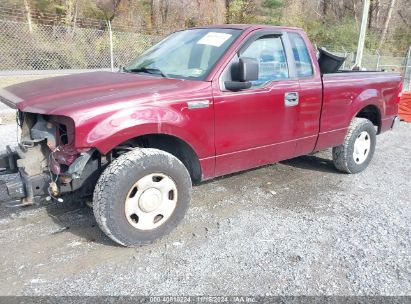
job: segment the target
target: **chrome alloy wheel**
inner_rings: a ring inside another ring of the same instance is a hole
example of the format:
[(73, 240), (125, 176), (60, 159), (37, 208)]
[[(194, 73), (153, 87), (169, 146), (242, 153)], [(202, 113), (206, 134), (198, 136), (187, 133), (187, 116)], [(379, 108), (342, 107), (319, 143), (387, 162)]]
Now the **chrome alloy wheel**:
[(371, 145), (371, 139), (369, 133), (366, 131), (362, 131), (358, 136), (355, 141), (354, 145), (353, 156), (355, 163), (360, 164), (362, 164), (367, 158), (369, 154)]
[(141, 230), (151, 230), (158, 227), (168, 220), (176, 208), (178, 193), (176, 184), (173, 179), (166, 175), (161, 173), (154, 173), (145, 176), (136, 182), (131, 188), (127, 195), (125, 202), (125, 215), (129, 223), (134, 227)]

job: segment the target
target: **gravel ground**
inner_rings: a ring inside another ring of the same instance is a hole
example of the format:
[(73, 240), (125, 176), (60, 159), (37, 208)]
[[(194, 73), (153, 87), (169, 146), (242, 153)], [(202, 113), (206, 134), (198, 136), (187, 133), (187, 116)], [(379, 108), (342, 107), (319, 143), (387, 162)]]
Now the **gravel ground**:
[[(102, 234), (96, 225), (92, 212), (83, 202), (51, 204), (23, 209), (0, 206), (0, 260), (0, 295), (7, 295), (258, 295), (411, 295), (410, 225), (411, 221), (410, 199), (411, 195), (411, 124), (402, 123), (397, 130), (379, 136), (374, 160), (365, 172), (355, 175), (337, 174), (330, 161), (330, 151), (298, 158), (204, 183), (194, 188), (191, 207), (182, 224), (168, 236), (152, 245), (135, 249), (118, 247)], [(0, 127), (1, 148), (7, 142), (14, 140), (15, 126), (5, 125)]]

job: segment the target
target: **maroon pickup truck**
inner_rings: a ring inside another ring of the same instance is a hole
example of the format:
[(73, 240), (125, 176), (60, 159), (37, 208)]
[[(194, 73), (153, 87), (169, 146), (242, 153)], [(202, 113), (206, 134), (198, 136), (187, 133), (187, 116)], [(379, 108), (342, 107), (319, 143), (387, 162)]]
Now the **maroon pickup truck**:
[(61, 200), (61, 196), (72, 194), (79, 197), (93, 194), (93, 210), (99, 226), (114, 241), (125, 246), (135, 246), (149, 243), (171, 231), (182, 219), (189, 204), (192, 184), (223, 175), (291, 158), (331, 147), (336, 169), (348, 173), (356, 173), (365, 169), (373, 157), (377, 134), (392, 129), (397, 119), (401, 77), (396, 73), (352, 71), (324, 72), (320, 67), (315, 50), (302, 29), (254, 25), (224, 25), (189, 29), (173, 33), (117, 72), (95, 72), (38, 80), (10, 86), (0, 91), (0, 101), (18, 110), (17, 120), (21, 130), (20, 143), (14, 148), (7, 147), (7, 153), (1, 157), (2, 174), (15, 174), (14, 180), (0, 181), (0, 201), (21, 200), (21, 204), (31, 204), (37, 196)]

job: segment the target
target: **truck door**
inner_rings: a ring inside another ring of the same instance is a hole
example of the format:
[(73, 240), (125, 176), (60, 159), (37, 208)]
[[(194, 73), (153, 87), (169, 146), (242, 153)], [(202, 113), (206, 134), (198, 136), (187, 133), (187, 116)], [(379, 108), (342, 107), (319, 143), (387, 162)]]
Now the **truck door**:
[[(293, 157), (297, 154), (297, 145), (302, 133), (300, 129), (304, 123), (301, 119), (300, 112), (300, 84), (298, 79), (295, 75), (295, 65), (293, 60), (286, 60), (292, 55), (286, 52), (287, 48), (291, 49), (287, 36), (282, 33), (265, 31), (258, 35), (253, 35), (240, 49), (213, 84), (215, 119), (216, 176), (247, 169)], [(225, 89), (224, 82), (231, 79), (231, 64), (238, 61), (240, 57), (256, 58), (259, 63), (259, 80), (253, 81), (250, 89), (234, 92)], [(315, 145), (316, 137), (311, 140)]]
[[(318, 61), (310, 42), (306, 36), (302, 36), (299, 32), (287, 32), (285, 36), (289, 42), (290, 50), (289, 54), (290, 64), (294, 66), (294, 77), (299, 80), (300, 88), (299, 99), (299, 103), (296, 109), (298, 110), (295, 128), (295, 138), (297, 138), (296, 156), (310, 153), (314, 150), (319, 131), (320, 119), (322, 100), (322, 82), (320, 73), (314, 71), (319, 71), (319, 67), (315, 68), (313, 63)], [(310, 52), (307, 46), (311, 47)]]

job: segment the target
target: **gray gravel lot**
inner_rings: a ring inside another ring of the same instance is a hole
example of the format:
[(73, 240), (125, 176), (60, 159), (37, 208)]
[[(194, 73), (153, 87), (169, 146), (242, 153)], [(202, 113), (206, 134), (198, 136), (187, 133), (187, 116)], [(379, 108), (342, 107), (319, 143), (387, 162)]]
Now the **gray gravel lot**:
[[(397, 130), (379, 136), (376, 153), (370, 166), (365, 172), (355, 175), (337, 174), (330, 161), (330, 151), (298, 158), (204, 183), (194, 188), (191, 207), (182, 224), (168, 236), (152, 245), (135, 249), (122, 248), (111, 242), (97, 227), (91, 210), (81, 202), (70, 203), (51, 203), (47, 205), (19, 209), (0, 206), (0, 295), (11, 295), (239, 295), (411, 295), (410, 225), (411, 221), (411, 124), (402, 123)], [(15, 138), (15, 125), (2, 125), (0, 129), (0, 148)]]

